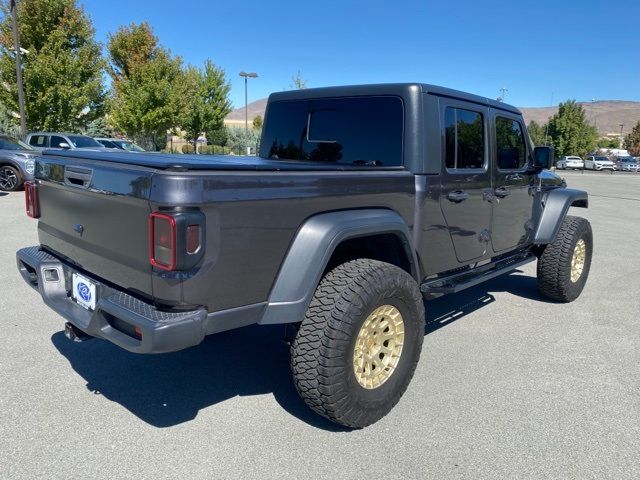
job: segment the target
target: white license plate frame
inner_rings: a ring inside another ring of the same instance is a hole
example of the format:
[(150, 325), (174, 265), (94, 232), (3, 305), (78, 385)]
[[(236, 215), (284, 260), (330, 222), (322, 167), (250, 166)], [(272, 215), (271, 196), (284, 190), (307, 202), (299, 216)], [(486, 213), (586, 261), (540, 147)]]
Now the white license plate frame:
[(95, 310), (96, 302), (96, 287), (95, 283), (83, 276), (73, 272), (72, 277), (72, 297), (77, 304), (90, 311)]

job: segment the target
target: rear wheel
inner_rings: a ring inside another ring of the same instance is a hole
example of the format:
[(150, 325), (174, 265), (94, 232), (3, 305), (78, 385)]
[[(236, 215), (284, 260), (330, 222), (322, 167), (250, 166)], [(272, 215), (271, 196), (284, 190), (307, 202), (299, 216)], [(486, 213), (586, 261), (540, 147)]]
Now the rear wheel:
[(21, 188), (23, 182), (22, 177), (18, 169), (10, 165), (4, 165), (0, 167), (0, 190), (5, 191), (15, 191)]
[(538, 260), (537, 269), (538, 284), (541, 291), (544, 295), (554, 300), (562, 302), (571, 302), (579, 296), (583, 289), (589, 273), (593, 247), (592, 230), (590, 224), (586, 219), (580, 217), (566, 216), (553, 243), (547, 245)]
[(291, 360), (294, 382), (299, 395), (311, 409), (335, 423), (354, 428), (361, 428), (376, 422), (387, 414), (399, 400), (409, 384), (419, 359), (424, 333), (424, 304), (417, 284), (409, 274), (396, 266), (373, 260), (361, 259), (343, 264), (328, 273), (319, 285), (291, 348)]

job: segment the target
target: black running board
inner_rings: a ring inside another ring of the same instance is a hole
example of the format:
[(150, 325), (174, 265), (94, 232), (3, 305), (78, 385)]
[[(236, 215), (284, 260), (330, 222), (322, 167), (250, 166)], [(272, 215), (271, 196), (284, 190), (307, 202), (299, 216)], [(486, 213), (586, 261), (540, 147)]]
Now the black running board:
[(505, 259), (494, 264), (491, 268), (480, 271), (475, 269), (450, 277), (437, 279), (426, 282), (421, 285), (420, 289), (423, 294), (436, 294), (440, 295), (459, 292), (460, 291), (477, 285), (486, 281), (510, 272), (521, 266), (536, 260), (536, 256), (532, 254), (526, 257), (519, 256), (518, 258)]

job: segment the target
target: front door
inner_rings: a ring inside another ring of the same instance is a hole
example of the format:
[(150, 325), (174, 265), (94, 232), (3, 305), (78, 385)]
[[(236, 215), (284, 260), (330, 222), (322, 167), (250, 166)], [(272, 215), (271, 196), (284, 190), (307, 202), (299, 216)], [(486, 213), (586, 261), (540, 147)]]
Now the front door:
[(533, 225), (531, 221), (533, 204), (532, 175), (528, 170), (530, 155), (530, 150), (525, 139), (525, 132), (519, 116), (500, 111), (492, 110), (491, 115), (495, 145), (492, 152), (494, 196), (491, 235), (493, 251), (497, 253), (505, 252), (527, 243), (531, 237)]
[(491, 209), (491, 177), (488, 159), (488, 109), (482, 106), (469, 103), (445, 99), (440, 99), (444, 146), (440, 204), (455, 251), (457, 259), (460, 263), (469, 263), (486, 255), (490, 239)]

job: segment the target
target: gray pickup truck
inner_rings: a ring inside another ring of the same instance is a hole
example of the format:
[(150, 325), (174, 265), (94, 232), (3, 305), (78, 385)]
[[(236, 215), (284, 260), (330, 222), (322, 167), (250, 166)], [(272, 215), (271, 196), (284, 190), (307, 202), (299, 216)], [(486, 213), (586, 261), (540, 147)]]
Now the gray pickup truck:
[(391, 410), (408, 386), (419, 359), (424, 333), (425, 299), (454, 293), (537, 260), (538, 285), (545, 296), (563, 303), (578, 298), (589, 274), (593, 239), (589, 222), (567, 214), (570, 207), (588, 207), (587, 193), (570, 188), (547, 168), (554, 162), (551, 147), (533, 147), (520, 112), (509, 105), (462, 92), (424, 84), (391, 84), (312, 89), (270, 95), (258, 157), (185, 156), (78, 151), (45, 151), (37, 161), (35, 179), (26, 188), (27, 214), (38, 219), (39, 245), (17, 251), (17, 267), (27, 283), (40, 292), (44, 302), (66, 319), (66, 336), (77, 341), (98, 336), (134, 353), (172, 352), (199, 344), (208, 335), (252, 324), (295, 326), (290, 350), (293, 379), (300, 396), (314, 411), (337, 423), (358, 429), (377, 421)]

